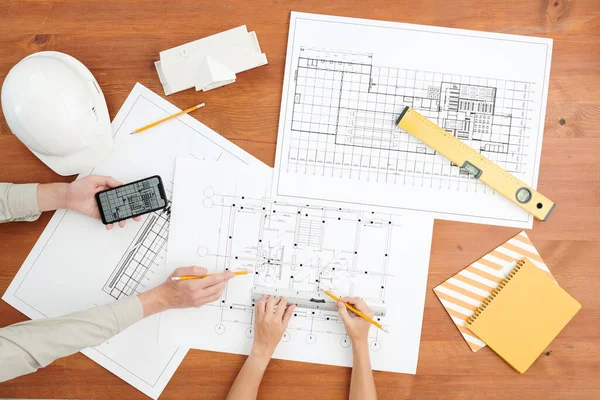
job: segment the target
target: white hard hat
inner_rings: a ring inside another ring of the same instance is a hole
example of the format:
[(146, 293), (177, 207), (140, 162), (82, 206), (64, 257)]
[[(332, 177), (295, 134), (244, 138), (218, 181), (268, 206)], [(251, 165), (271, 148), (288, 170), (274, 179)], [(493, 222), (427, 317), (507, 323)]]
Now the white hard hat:
[(112, 134), (107, 106), (103, 95), (97, 82), (91, 73), (81, 62), (64, 53), (48, 51), (33, 54), (23, 59), (10, 70), (2, 86), (1, 101), (4, 114), (11, 131), (45, 164), (60, 175), (71, 175), (88, 171), (100, 161), (109, 155), (112, 149)]

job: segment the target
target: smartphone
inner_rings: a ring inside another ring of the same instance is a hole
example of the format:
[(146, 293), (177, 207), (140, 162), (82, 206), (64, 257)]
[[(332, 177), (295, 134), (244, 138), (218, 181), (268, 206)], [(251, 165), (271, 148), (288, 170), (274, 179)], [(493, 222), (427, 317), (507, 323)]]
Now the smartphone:
[(157, 175), (96, 193), (96, 199), (102, 221), (106, 225), (166, 208), (168, 203), (161, 177)]

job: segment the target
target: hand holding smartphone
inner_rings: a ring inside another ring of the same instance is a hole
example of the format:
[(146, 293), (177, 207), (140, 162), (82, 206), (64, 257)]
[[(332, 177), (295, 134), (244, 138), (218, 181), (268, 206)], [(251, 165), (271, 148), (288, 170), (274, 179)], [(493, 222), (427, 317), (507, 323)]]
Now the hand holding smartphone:
[(166, 208), (168, 203), (161, 177), (157, 175), (96, 193), (96, 198), (102, 222), (106, 225), (156, 211)]

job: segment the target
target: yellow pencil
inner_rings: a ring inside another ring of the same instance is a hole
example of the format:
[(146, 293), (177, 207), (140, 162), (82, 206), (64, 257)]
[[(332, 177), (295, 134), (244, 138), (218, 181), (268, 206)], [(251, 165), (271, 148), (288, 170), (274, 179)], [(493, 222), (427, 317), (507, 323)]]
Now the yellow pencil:
[(200, 103), (202, 104), (199, 104), (179, 112), (157, 121), (145, 126), (135, 130), (130, 134), (135, 134), (151, 128), (164, 122), (177, 117), (181, 115), (189, 113), (204, 106), (204, 103)]
[[(180, 276), (176, 276), (171, 278), (172, 281), (180, 281), (196, 279), (201, 279), (210, 276), (217, 275), (215, 274), (207, 274), (203, 275), (197, 275), (199, 276), (194, 275)], [(244, 275), (248, 274), (248, 271), (243, 270), (245, 271), (236, 271), (233, 273), (237, 276), (238, 275)]]
[(372, 324), (378, 328), (383, 330), (384, 332), (389, 333), (382, 325), (366, 315), (351, 305), (342, 301), (341, 299), (329, 291), (323, 290), (325, 294), (337, 302), (340, 302), (345, 305), (345, 307), (356, 314)]

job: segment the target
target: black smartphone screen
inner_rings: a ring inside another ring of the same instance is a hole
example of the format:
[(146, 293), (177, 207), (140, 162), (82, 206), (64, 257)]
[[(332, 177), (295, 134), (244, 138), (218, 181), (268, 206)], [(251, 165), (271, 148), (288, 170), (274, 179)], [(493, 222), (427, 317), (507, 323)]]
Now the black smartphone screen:
[(96, 199), (103, 224), (109, 224), (162, 209), (166, 208), (167, 202), (164, 188), (160, 176), (156, 175), (148, 178), (126, 184), (119, 187), (106, 190), (96, 193)]

